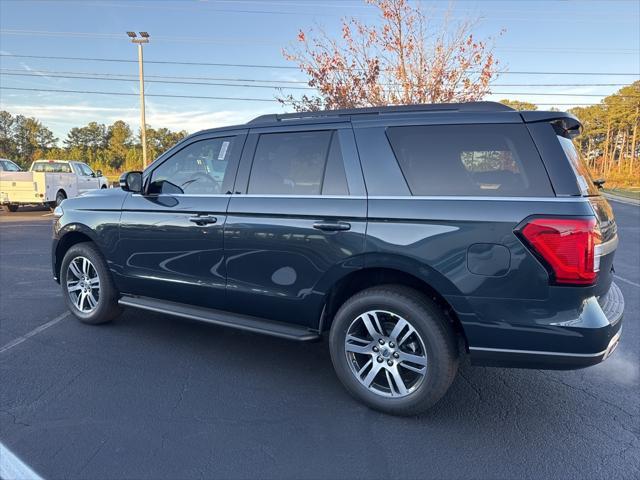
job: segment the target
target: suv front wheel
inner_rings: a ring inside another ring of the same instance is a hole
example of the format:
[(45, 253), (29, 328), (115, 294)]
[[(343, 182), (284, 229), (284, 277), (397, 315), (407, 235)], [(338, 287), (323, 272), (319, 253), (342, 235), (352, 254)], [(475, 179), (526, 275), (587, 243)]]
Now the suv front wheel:
[(99, 324), (111, 321), (121, 313), (121, 309), (117, 303), (118, 293), (114, 285), (103, 257), (91, 242), (74, 244), (66, 253), (63, 259), (60, 272), (60, 280), (65, 300), (69, 309), (80, 321), (90, 324)]
[(458, 361), (455, 336), (442, 310), (428, 298), (413, 289), (400, 286), (389, 285), (370, 288), (358, 293), (345, 302), (336, 314), (330, 333), (330, 346), (332, 361), (338, 377), (351, 394), (372, 408), (396, 415), (413, 415), (425, 411), (436, 403), (447, 391), (457, 371)]

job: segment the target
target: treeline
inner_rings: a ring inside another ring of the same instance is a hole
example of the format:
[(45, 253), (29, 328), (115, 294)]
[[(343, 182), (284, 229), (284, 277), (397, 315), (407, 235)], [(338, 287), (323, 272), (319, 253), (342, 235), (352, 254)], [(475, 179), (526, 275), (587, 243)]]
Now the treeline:
[(640, 150), (639, 126), (640, 122), (640, 80), (621, 89), (616, 93), (605, 98), (601, 104), (585, 107), (577, 107), (569, 111), (580, 119), (584, 127), (583, 133), (575, 139), (578, 146), (593, 173), (594, 177), (601, 177), (607, 180), (607, 187), (614, 186), (640, 186), (640, 166), (639, 162)]
[[(135, 134), (126, 122), (119, 120), (108, 126), (94, 122), (82, 127), (71, 128), (60, 147), (59, 141), (49, 129), (36, 119), (18, 115), (14, 116), (6, 111), (0, 111), (0, 157), (12, 159), (25, 168), (34, 160), (43, 158), (79, 160), (86, 161), (95, 169), (101, 169), (106, 175), (115, 175), (126, 170), (140, 169), (142, 165), (142, 153), (139, 132)], [(584, 126), (583, 133), (574, 140), (595, 177), (607, 179), (607, 186), (640, 186), (640, 141), (638, 129), (640, 121), (640, 80), (607, 97), (598, 105), (574, 108), (569, 111), (580, 119)], [(175, 132), (165, 128), (147, 128), (148, 158), (153, 159), (187, 135), (186, 131)], [(536, 106), (530, 103), (511, 100), (501, 101), (519, 110), (535, 110)]]
[[(0, 157), (13, 160), (24, 168), (28, 168), (32, 161), (39, 159), (56, 159), (79, 160), (88, 163), (92, 168), (101, 170), (107, 175), (115, 175), (127, 170), (139, 170), (142, 166), (142, 151), (139, 132), (135, 134), (126, 122), (119, 120), (108, 126), (95, 122), (91, 122), (85, 126), (72, 128), (59, 146), (59, 141), (50, 130), (37, 119), (18, 115), (14, 116), (6, 111), (0, 111)], [(155, 129), (146, 127), (148, 158), (153, 159), (186, 136), (187, 132), (183, 130), (177, 132), (164, 128)]]
[[(583, 132), (575, 140), (577, 146), (595, 178), (603, 178), (607, 180), (606, 187), (619, 186), (640, 186), (640, 140), (639, 136), (640, 112), (640, 80), (624, 87), (614, 94), (606, 97), (597, 105), (569, 109), (583, 124)], [(536, 106), (530, 103), (510, 100), (501, 100), (501, 102), (519, 110), (536, 110)]]

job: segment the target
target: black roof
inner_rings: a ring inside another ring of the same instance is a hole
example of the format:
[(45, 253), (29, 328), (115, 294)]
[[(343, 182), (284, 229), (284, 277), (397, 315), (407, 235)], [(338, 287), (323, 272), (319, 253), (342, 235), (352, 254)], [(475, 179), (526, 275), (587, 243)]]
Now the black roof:
[(473, 112), (496, 112), (515, 111), (514, 109), (498, 102), (479, 101), (477, 102), (453, 103), (421, 104), (372, 107), (301, 112), (281, 114), (272, 114), (262, 115), (251, 120), (246, 124), (249, 125), (277, 122), (285, 120), (292, 120), (323, 117), (329, 117), (352, 116), (370, 114), (408, 113), (415, 112), (460, 112), (464, 113)]

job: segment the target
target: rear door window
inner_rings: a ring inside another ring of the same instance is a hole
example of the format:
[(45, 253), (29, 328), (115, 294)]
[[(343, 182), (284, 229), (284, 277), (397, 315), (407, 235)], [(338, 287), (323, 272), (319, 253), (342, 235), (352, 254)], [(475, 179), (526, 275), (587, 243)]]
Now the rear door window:
[(472, 125), (453, 125), (390, 127), (386, 133), (412, 195), (425, 196), (552, 196), (553, 191), (539, 155), (524, 125), (516, 124), (476, 124)]
[(272, 133), (260, 135), (251, 170), (248, 189), (248, 194), (281, 195), (332, 195), (349, 194), (344, 167), (337, 134), (329, 130), (319, 131)]

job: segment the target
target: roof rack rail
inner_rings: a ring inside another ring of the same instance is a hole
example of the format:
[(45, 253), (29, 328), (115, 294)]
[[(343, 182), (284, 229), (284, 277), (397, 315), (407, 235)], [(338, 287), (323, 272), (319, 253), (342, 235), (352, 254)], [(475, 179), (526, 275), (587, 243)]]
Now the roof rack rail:
[(351, 109), (324, 110), (320, 111), (300, 112), (280, 114), (268, 114), (259, 116), (246, 123), (249, 124), (254, 124), (311, 118), (350, 116), (369, 114), (405, 113), (416, 112), (436, 112), (445, 111), (468, 112), (487, 112), (514, 111), (514, 109), (498, 102), (482, 101), (476, 102), (422, 104), (357, 108)]

